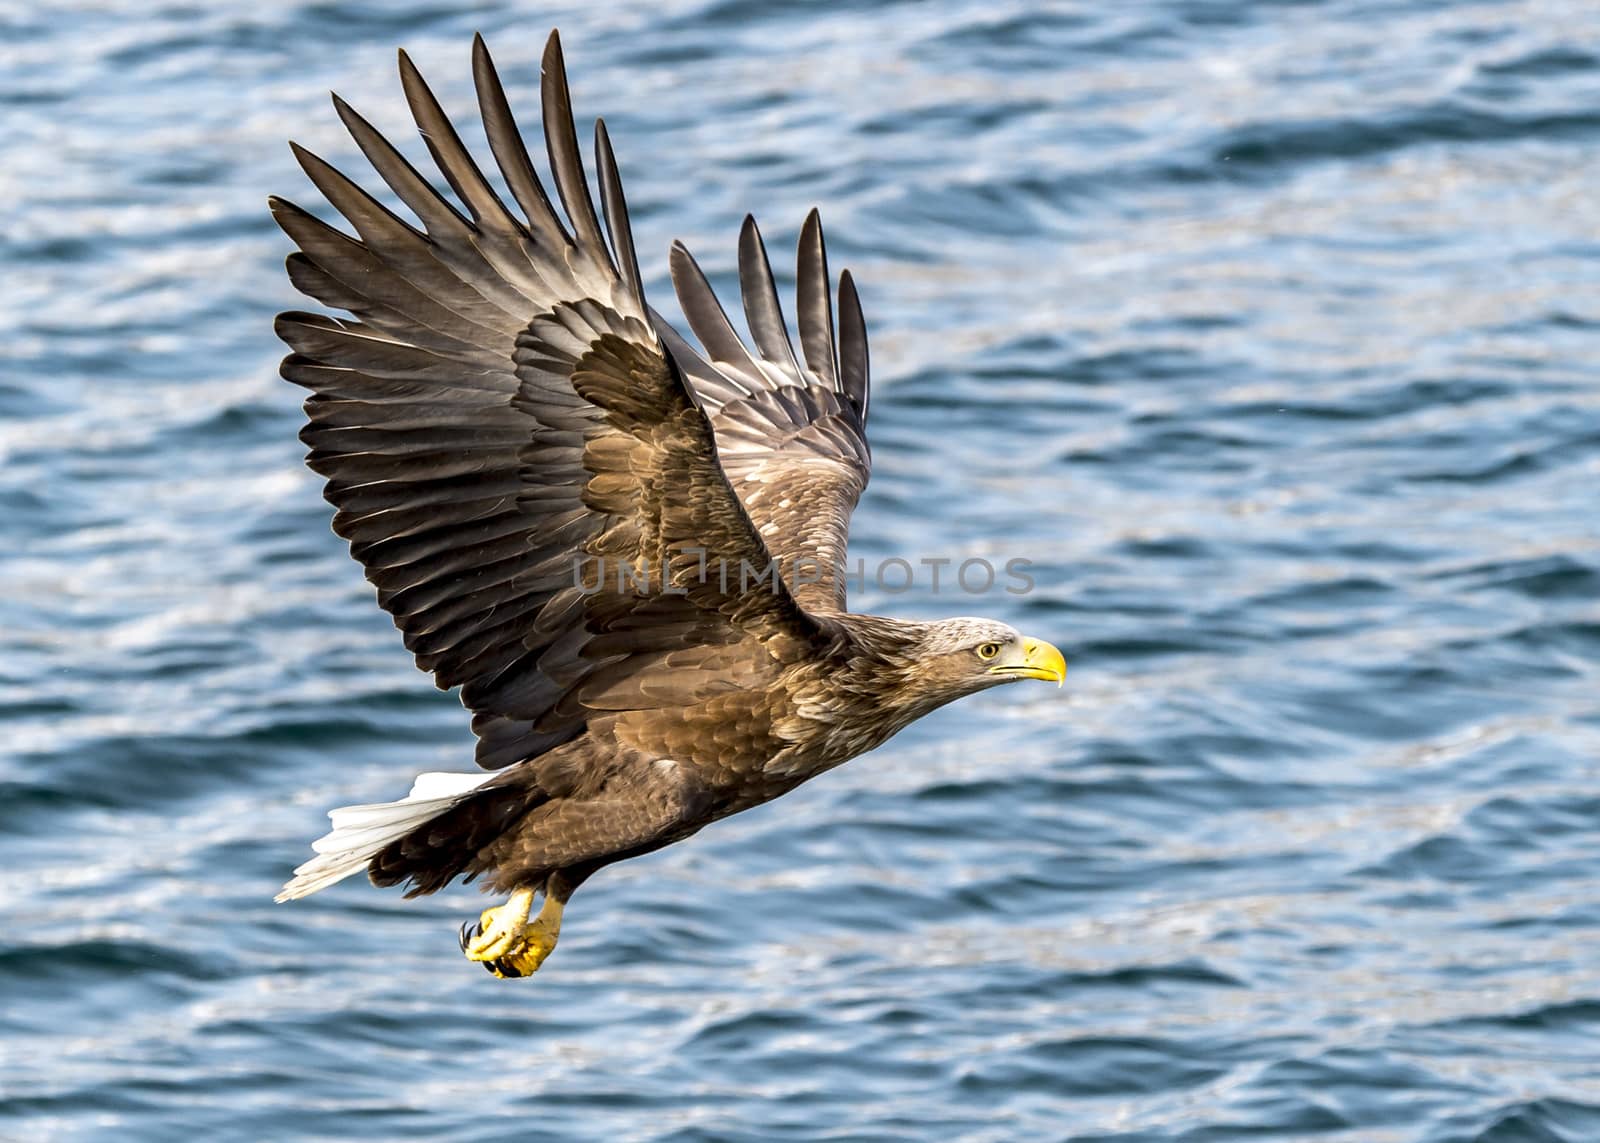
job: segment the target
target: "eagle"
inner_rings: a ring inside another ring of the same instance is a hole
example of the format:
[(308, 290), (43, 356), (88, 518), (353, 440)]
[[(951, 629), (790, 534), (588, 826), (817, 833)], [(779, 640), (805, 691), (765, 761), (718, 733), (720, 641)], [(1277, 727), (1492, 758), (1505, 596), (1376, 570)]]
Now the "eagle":
[(647, 303), (618, 170), (603, 120), (594, 125), (597, 212), (577, 139), (559, 37), (552, 32), (542, 56), (542, 130), (559, 211), (535, 169), (482, 36), (473, 41), (472, 70), (482, 123), (509, 204), (474, 160), (408, 56), (398, 57), (404, 97), (453, 202), (336, 94), (334, 108), (372, 168), (415, 219), (404, 219), (323, 159), (291, 143), (302, 169), (353, 234), (275, 196), (270, 210), (297, 248), (286, 261), (293, 286), (339, 316), (293, 311), (278, 316), (283, 378), (309, 390), (302, 438), (343, 537), (419, 666), (470, 709), (478, 774), (422, 773), (404, 800), (331, 810), (332, 827), (277, 897), (297, 899), (364, 869), (374, 885), (427, 895), (461, 877), (507, 899), (460, 928), (463, 953), (502, 979), (532, 975), (555, 948), (568, 899), (598, 869), (684, 840), (710, 823), (771, 800), (864, 752), (951, 700), (1022, 679), (1064, 681), (1065, 660), (1053, 645), (986, 618), (915, 622), (847, 611), (847, 523), (868, 479), (869, 350), (857, 288), (847, 270), (838, 277), (837, 320), (820, 219), (813, 209), (799, 232), (795, 298), (799, 353), (791, 340), (761, 234), (746, 216), (736, 250), (747, 338), (737, 332), (687, 248), (670, 247), (670, 277), (697, 348)]

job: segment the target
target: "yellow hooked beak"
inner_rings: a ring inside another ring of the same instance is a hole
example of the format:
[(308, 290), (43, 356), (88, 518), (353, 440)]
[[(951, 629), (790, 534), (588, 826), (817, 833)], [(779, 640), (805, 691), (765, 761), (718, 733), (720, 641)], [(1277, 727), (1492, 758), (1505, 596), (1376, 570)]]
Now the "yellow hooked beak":
[(1056, 682), (1059, 686), (1063, 684), (1066, 674), (1066, 665), (1062, 652), (1046, 641), (1025, 637), (1020, 644), (1020, 655), (1015, 651), (1011, 651), (988, 669), (988, 673), (1014, 678), (1028, 678)]

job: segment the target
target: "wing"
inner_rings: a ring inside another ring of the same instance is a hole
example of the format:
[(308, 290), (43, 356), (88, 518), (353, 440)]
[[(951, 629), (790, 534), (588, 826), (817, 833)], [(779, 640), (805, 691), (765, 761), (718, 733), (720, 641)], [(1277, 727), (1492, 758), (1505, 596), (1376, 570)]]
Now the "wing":
[(796, 287), (803, 366), (789, 338), (765, 248), (753, 218), (746, 217), (739, 243), (740, 288), (753, 350), (740, 339), (698, 265), (681, 243), (672, 249), (671, 269), (680, 304), (706, 355), (703, 359), (657, 318), (657, 330), (686, 371), (692, 388), (711, 417), (723, 470), (780, 566), (798, 602), (815, 613), (842, 612), (846, 608), (845, 567), (849, 519), (870, 474), (870, 455), (864, 433), (869, 401), (868, 351), (864, 322), (855, 286), (848, 270), (840, 276), (839, 339), (836, 347), (828, 271), (820, 219), (814, 209), (803, 224), (799, 244)]
[(421, 666), (444, 688), (460, 685), (479, 737), (478, 762), (491, 770), (535, 756), (581, 732), (593, 714), (666, 692), (682, 702), (728, 687), (730, 678), (758, 682), (802, 655), (823, 636), (780, 583), (727, 584), (702, 568), (765, 569), (771, 557), (717, 462), (712, 429), (654, 330), (640, 281), (620, 183), (603, 123), (597, 123), (595, 151), (605, 232), (591, 200), (574, 129), (559, 42), (552, 34), (543, 60), (542, 103), (549, 162), (570, 229), (556, 213), (535, 172), (482, 39), (474, 44), (474, 76), (490, 148), (523, 218), (514, 216), (475, 165), (418, 72), (402, 53), (400, 65), (406, 97), (433, 159), (467, 213), (450, 204), (372, 127), (335, 96), (338, 113), (377, 172), (422, 225), (401, 220), (326, 162), (296, 147), (306, 173), (355, 231), (353, 238), (283, 200), (273, 200), (275, 218), (300, 248), (287, 261), (297, 288), (354, 320), (293, 312), (280, 316), (277, 330), (291, 348), (282, 376), (308, 388), (308, 464), (326, 478), (336, 532), (347, 540)]

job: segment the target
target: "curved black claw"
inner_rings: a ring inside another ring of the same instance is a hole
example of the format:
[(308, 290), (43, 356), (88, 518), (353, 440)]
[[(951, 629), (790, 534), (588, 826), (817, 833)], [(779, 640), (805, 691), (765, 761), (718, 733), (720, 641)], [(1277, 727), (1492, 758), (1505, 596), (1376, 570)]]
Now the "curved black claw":
[[(500, 978), (521, 978), (524, 974), (506, 958), (490, 961), (479, 962), (490, 974)], [(483, 933), (480, 919), (463, 922), (459, 932), (459, 945), (464, 953), (468, 951), (470, 943)]]

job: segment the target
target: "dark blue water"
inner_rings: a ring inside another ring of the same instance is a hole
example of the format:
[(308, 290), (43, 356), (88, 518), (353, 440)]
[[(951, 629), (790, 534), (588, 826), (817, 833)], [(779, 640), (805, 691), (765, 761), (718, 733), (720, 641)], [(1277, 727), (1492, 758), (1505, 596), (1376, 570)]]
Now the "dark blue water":
[[(0, 845), (0, 1137), (52, 1139), (1491, 1141), (1600, 1140), (1600, 10), (1586, 2), (761, 5), (757, 4), (134, 4), (0, 5)], [(353, 880), (291, 907), (270, 900), (334, 805), (399, 797), (417, 770), (470, 767), (465, 715), (416, 671), (329, 525), (318, 482), (300, 464), (298, 392), (275, 378), (274, 311), (294, 304), (264, 196), (313, 198), (283, 144), (288, 136), (361, 170), (325, 99), (330, 86), (409, 141), (393, 50), (407, 46), (457, 116), (469, 107), (468, 40), (483, 30), (531, 123), (537, 54), (552, 23), (562, 27), (581, 117), (605, 114), (622, 160), (649, 286), (664, 305), (667, 242), (680, 236), (725, 275), (744, 210), (787, 246), (807, 207), (822, 205), (837, 264), (859, 275), (874, 337), (876, 478), (855, 520), (857, 556), (1031, 557), (1038, 587), (1026, 597), (857, 594), (857, 606), (917, 616), (982, 611), (1059, 642), (1074, 666), (1066, 691), (1031, 685), (964, 702), (790, 797), (596, 879), (573, 903), (560, 950), (534, 981), (499, 983), (459, 957), (455, 928), (483, 904), (469, 888), (410, 903)]]

